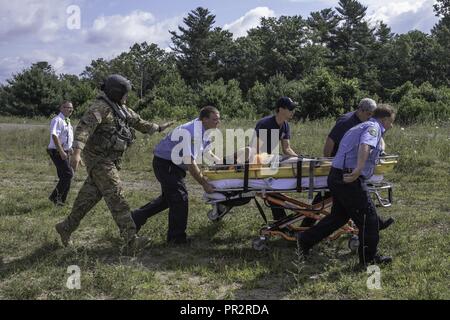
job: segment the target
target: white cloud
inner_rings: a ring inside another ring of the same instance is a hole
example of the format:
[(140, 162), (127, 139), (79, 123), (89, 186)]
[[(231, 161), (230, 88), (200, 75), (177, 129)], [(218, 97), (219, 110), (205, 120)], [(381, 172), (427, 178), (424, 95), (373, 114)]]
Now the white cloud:
[(416, 13), (419, 11), (425, 11), (429, 5), (431, 12), (432, 10), (433, 0), (400, 0), (393, 2), (389, 0), (366, 0), (361, 2), (368, 7), (367, 13), (369, 17), (376, 20), (382, 20), (387, 23), (391, 22), (396, 17), (402, 14), (407, 13)]
[(263, 17), (275, 17), (275, 12), (267, 7), (258, 7), (249, 11), (243, 16), (229, 24), (224, 24), (224, 29), (228, 30), (233, 33), (233, 37), (236, 38), (241, 37), (246, 35), (248, 30), (252, 28), (257, 27), (260, 23), (260, 19)]
[(411, 30), (417, 29), (429, 33), (434, 24), (439, 20), (434, 14), (433, 9), (434, 0), (401, 0), (394, 2), (387, 0), (366, 0), (362, 2), (368, 7), (367, 12), (368, 20), (374, 22), (383, 20), (382, 21), (392, 28), (393, 31), (397, 33), (405, 33)]
[(161, 45), (166, 45), (170, 40), (170, 35), (168, 30), (174, 30), (182, 20), (182, 17), (177, 17), (158, 22), (151, 13), (137, 10), (132, 12), (128, 15), (99, 16), (93, 23), (93, 27), (85, 32), (86, 42), (93, 44), (99, 44), (121, 49), (127, 48), (133, 44), (146, 41), (150, 43), (155, 43)]
[(48, 62), (53, 68), (57, 74), (63, 73), (66, 66), (65, 63), (66, 59), (61, 56), (56, 54), (55, 55), (42, 50), (34, 50), (28, 53), (19, 56), (9, 57), (0, 58), (0, 82), (4, 82), (7, 78), (8, 79), (12, 78), (12, 74), (16, 74), (22, 72), (25, 68), (30, 68), (32, 64), (37, 62), (44, 61)]
[[(367, 7), (366, 16), (369, 21), (373, 23), (381, 20), (389, 26), (390, 26), (393, 32), (400, 33), (404, 33), (416, 29), (429, 33), (433, 26), (438, 20), (433, 11), (433, 4), (437, 2), (434, 0), (398, 0), (394, 1), (390, 0), (359, 0), (360, 3)], [(319, 10), (326, 8), (334, 8), (338, 6), (339, 0), (322, 0), (318, 1), (304, 0), (288, 0), (291, 2), (306, 3), (310, 4), (319, 2), (320, 6)]]
[(66, 11), (68, 4), (67, 0), (60, 1), (58, 0), (26, 0), (20, 1), (0, 0), (0, 5), (1, 9), (0, 16), (0, 42), (5, 42), (12, 39), (16, 39), (30, 36), (43, 42), (48, 42), (52, 41), (57, 37), (58, 31), (64, 28), (67, 16)]

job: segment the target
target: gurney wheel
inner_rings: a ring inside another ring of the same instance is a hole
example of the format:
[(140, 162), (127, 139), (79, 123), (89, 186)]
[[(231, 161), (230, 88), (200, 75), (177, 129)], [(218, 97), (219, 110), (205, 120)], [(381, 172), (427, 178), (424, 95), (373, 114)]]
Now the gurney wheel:
[(359, 247), (359, 239), (357, 235), (353, 235), (348, 241), (348, 245), (349, 249), (353, 252), (357, 252), (357, 251)]
[(254, 239), (252, 243), (253, 250), (254, 249), (258, 251), (262, 251), (268, 249), (267, 240), (265, 237), (259, 237), (255, 239)]
[(211, 209), (208, 213), (207, 215), (209, 220), (215, 222), (215, 221), (219, 221), (221, 217), (220, 216), (218, 212), (216, 211), (218, 210)]

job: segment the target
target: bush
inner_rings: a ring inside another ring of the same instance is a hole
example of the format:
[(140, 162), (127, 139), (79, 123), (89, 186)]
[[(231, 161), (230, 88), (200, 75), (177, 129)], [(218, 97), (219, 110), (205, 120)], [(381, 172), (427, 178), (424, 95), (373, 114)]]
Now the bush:
[(267, 106), (269, 105), (268, 101), (267, 100), (266, 89), (264, 85), (258, 81), (256, 81), (252, 88), (251, 87), (247, 93), (247, 99), (248, 103), (250, 103), (252, 107), (256, 112), (258, 114), (263, 114), (267, 112), (268, 110)]
[(199, 97), (201, 106), (212, 105), (219, 109), (223, 117), (235, 118), (233, 117), (242, 118), (254, 118), (256, 114), (255, 106), (247, 102), (244, 102), (242, 98), (242, 93), (237, 80), (230, 80), (225, 84), (222, 78), (214, 82), (208, 82), (200, 87)]
[(177, 73), (169, 73), (163, 77), (159, 83), (144, 98), (138, 105), (137, 109), (142, 117), (149, 120), (156, 118), (175, 119), (186, 119), (191, 118), (198, 113), (198, 97), (191, 88), (186, 85), (186, 84)]
[[(404, 93), (398, 104), (398, 109), (397, 120), (403, 123), (407, 123), (430, 120), (437, 121), (447, 121), (450, 116), (450, 89), (445, 87), (435, 88), (426, 82), (419, 87), (415, 87), (408, 83), (399, 88), (394, 90), (395, 93)], [(398, 95), (394, 98), (399, 99)]]
[(357, 104), (360, 94), (359, 86), (357, 80), (351, 79), (343, 79), (338, 77), (324, 68), (319, 68), (314, 72), (303, 80), (304, 86), (304, 90), (301, 94), (303, 105), (298, 115), (299, 117), (304, 118), (315, 119), (325, 117), (335, 117), (346, 111), (352, 110)]

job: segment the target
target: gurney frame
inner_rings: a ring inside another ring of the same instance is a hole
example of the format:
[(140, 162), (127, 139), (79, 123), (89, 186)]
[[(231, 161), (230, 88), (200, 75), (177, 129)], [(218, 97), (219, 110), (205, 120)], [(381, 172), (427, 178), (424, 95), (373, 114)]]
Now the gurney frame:
[[(256, 190), (248, 187), (248, 174), (249, 166), (247, 162), (243, 167), (244, 173), (244, 189), (230, 189), (217, 191), (226, 196), (225, 199), (208, 201), (213, 207), (208, 213), (209, 220), (214, 221), (220, 221), (233, 207), (244, 205), (253, 199), (264, 222), (263, 226), (260, 230), (258, 237), (252, 241), (252, 247), (259, 251), (268, 248), (268, 240), (273, 237), (278, 237), (290, 241), (295, 241), (297, 233), (307, 230), (311, 226), (297, 226), (306, 218), (318, 221), (330, 213), (332, 202), (332, 197), (327, 197), (317, 203), (309, 203), (287, 196), (288, 193), (300, 192), (308, 192), (308, 202), (311, 202), (315, 193), (319, 193), (323, 196), (329, 191), (328, 188), (314, 188), (314, 168), (324, 161), (330, 161), (330, 158), (322, 158), (308, 159), (309, 165), (309, 188), (302, 188), (301, 185), (303, 158), (296, 162), (297, 170), (297, 188), (294, 190)], [(391, 207), (393, 198), (392, 184), (388, 182), (383, 181), (381, 182), (367, 184), (370, 193), (374, 195), (375, 202), (382, 207)], [(358, 235), (358, 230), (351, 219), (349, 222), (330, 236), (328, 240), (335, 240), (345, 234), (350, 235), (348, 242), (349, 250), (356, 251), (359, 245)], [(268, 221), (263, 209), (256, 198), (262, 199), (267, 208), (281, 208), (291, 212), (285, 218), (275, 221)], [(396, 160), (399, 156), (386, 156), (381, 160)], [(387, 192), (387, 198), (381, 195)]]

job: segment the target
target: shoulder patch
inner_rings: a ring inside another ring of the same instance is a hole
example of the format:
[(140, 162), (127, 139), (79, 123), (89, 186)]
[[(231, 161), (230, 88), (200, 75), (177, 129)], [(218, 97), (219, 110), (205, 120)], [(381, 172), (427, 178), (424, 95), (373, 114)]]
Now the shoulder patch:
[(369, 133), (369, 134), (375, 137), (376, 137), (378, 133), (376, 128), (375, 127), (371, 127), (371, 129), (370, 127), (368, 131)]

